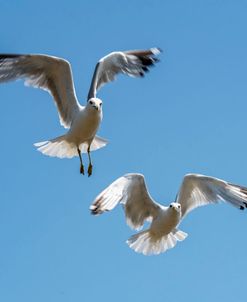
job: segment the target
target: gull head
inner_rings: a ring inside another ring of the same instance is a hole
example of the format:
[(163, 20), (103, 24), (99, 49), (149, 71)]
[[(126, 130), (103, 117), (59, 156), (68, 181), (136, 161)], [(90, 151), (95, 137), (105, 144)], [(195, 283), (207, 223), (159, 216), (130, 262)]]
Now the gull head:
[(95, 110), (100, 111), (101, 111), (102, 105), (102, 101), (100, 99), (96, 98), (92, 98), (88, 100), (87, 106)]
[(173, 202), (169, 205), (169, 209), (170, 208), (180, 213), (181, 211), (181, 207), (180, 203), (174, 202)]

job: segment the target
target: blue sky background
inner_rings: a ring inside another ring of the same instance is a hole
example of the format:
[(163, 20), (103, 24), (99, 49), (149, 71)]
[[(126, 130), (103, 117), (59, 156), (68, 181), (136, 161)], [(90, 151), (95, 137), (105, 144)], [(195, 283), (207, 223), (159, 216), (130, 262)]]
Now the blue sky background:
[(246, 301), (245, 283), (247, 268), (247, 214), (226, 205), (210, 206), (193, 211), (181, 225), (181, 229), (189, 234), (187, 239), (168, 252), (155, 257), (147, 257), (134, 253), (124, 242), (134, 232), (126, 226), (121, 207), (99, 217), (91, 216), (88, 209), (91, 202), (98, 193), (115, 179), (127, 172), (139, 172), (144, 173), (152, 197), (163, 204), (174, 200), (184, 174), (191, 172), (206, 174), (247, 186), (247, 117), (247, 90), (246, 86), (247, 64), (246, 15), (247, 1), (197, 1), (94, 1), (24, 1), (0, 1), (1, 18), (0, 23), (1, 53), (44, 53), (63, 57), (71, 61), (77, 94), (81, 104), (85, 102), (96, 61), (111, 51), (159, 46), (164, 50), (160, 63), (143, 79), (132, 79), (120, 75), (117, 81), (102, 88), (98, 96), (104, 100), (104, 118), (99, 134), (111, 141), (108, 146), (92, 154), (94, 163), (94, 175), (90, 178), (79, 175), (79, 158), (69, 160), (45, 157), (34, 149), (33, 143), (61, 135), (65, 132), (59, 123), (56, 109), (49, 94), (37, 89), (26, 88), (21, 81), (0, 86), (1, 117), (0, 122), (1, 152), (0, 167), (0, 300), (5, 302), (132, 301), (177, 301)]

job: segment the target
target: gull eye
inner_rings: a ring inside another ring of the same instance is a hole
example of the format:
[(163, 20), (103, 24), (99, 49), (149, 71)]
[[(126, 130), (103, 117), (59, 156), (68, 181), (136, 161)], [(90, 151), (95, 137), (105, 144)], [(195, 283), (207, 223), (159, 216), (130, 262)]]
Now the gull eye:
[(102, 103), (100, 103), (100, 108), (102, 105)]
[(93, 104), (93, 101), (89, 101), (90, 104)]
[(171, 208), (172, 208), (172, 205), (168, 206)]

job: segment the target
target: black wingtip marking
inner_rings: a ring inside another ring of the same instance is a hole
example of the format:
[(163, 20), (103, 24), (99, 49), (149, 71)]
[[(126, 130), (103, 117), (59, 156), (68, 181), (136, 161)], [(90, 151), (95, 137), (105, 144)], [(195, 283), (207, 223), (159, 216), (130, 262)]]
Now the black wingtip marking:
[(239, 209), (242, 210), (246, 209), (245, 208), (245, 207), (241, 205)]
[(144, 66), (143, 68), (142, 66), (142, 70), (145, 72), (149, 72), (149, 69), (148, 68)]
[[(91, 209), (91, 215), (95, 216), (99, 215), (103, 213), (103, 211), (102, 211), (98, 208), (93, 208), (95, 209)], [(110, 210), (106, 210), (104, 211), (108, 211)]]
[(92, 211), (90, 211), (92, 215), (98, 215), (100, 212), (98, 207), (96, 206), (92, 207), (90, 210)]
[(103, 212), (100, 207), (100, 204), (102, 200), (102, 197), (101, 197), (95, 201), (91, 206), (90, 208), (92, 216), (93, 215), (98, 215), (102, 213), (103, 213)]
[(17, 54), (0, 54), (0, 59), (1, 59), (16, 58), (21, 56), (23, 55)]
[(245, 206), (246, 209), (247, 207), (247, 202), (243, 202), (243, 203)]
[(152, 58), (152, 60), (156, 63), (160, 62), (160, 59), (158, 58)]
[(151, 66), (155, 63), (157, 58), (150, 57), (144, 56), (140, 56), (137, 58), (139, 58), (143, 66)]

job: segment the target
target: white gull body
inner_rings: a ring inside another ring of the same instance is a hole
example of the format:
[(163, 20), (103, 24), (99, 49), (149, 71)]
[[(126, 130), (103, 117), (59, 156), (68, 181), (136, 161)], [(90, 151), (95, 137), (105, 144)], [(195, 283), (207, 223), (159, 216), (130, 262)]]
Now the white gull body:
[(130, 237), (127, 241), (128, 246), (139, 253), (146, 255), (159, 254), (168, 250), (174, 247), (178, 241), (182, 241), (187, 237), (186, 233), (178, 229), (183, 218), (192, 210), (200, 206), (216, 203), (220, 201), (226, 202), (242, 210), (247, 207), (247, 188), (239, 185), (229, 183), (223, 180), (217, 178), (196, 174), (187, 174), (184, 178), (175, 202), (173, 202), (168, 206), (164, 206), (154, 201), (148, 192), (143, 174), (127, 174), (117, 179), (97, 196), (90, 208), (92, 214), (98, 215), (111, 210), (120, 202), (123, 206), (127, 224), (132, 228), (138, 230), (142, 228), (145, 220), (151, 223), (149, 228)]
[(26, 84), (49, 91), (53, 98), (57, 107), (61, 125), (69, 129), (67, 133), (57, 138), (35, 144), (42, 153), (46, 155), (62, 158), (69, 158), (80, 155), (80, 172), (84, 175), (84, 168), (81, 153), (88, 153), (89, 158), (88, 175), (90, 176), (92, 172), (92, 166), (90, 152), (99, 149), (107, 144), (106, 140), (97, 136), (96, 134), (102, 119), (102, 101), (97, 96), (97, 91), (106, 83), (114, 80), (117, 74), (122, 73), (134, 77), (142, 77), (157, 60), (156, 56), (161, 52), (158, 48), (152, 48), (147, 50), (138, 50), (113, 52), (102, 58), (96, 65), (88, 95), (86, 106), (81, 106), (77, 99), (74, 86), (71, 68), (69, 62), (61, 58), (40, 54), (29, 54), (25, 55), (15, 54), (0, 54), (0, 83), (18, 79), (24, 78)]

